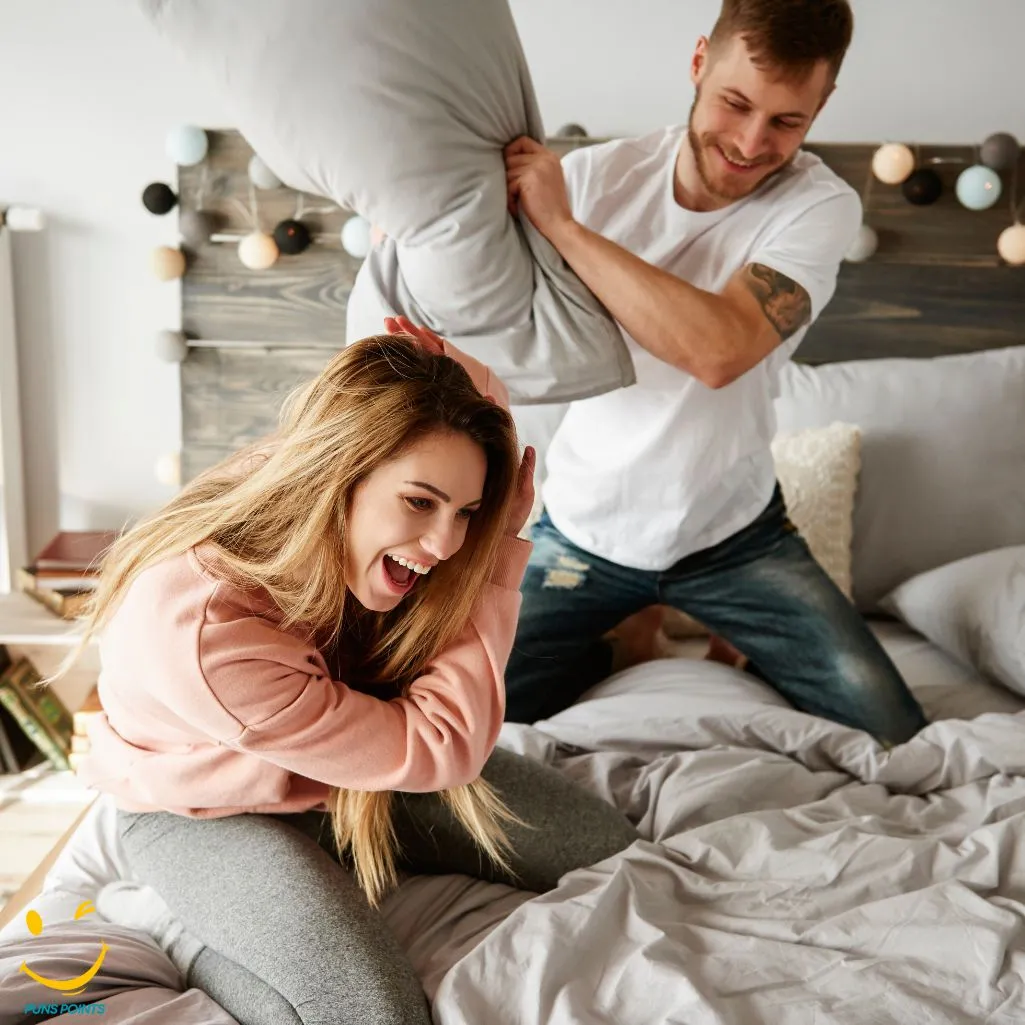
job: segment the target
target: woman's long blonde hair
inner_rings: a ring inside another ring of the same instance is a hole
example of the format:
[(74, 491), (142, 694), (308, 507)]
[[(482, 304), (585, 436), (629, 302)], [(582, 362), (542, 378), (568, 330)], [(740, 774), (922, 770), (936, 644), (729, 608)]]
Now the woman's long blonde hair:
[[(227, 460), (190, 482), (170, 503), (123, 535), (106, 554), (94, 598), (86, 613), (81, 644), (67, 664), (107, 622), (130, 585), (146, 567), (200, 544), (211, 544), (228, 580), (238, 586), (266, 592), (281, 611), (283, 628), (301, 627), (323, 651), (337, 650), (346, 668), (345, 682), (388, 699), (400, 695), (465, 628), (496, 562), (518, 476), (519, 460), (515, 430), (510, 414), (478, 393), (466, 371), (455, 360), (430, 353), (406, 335), (370, 336), (339, 352), (316, 379), (290, 396), (283, 407), (278, 430), (269, 440)], [(347, 518), (355, 489), (377, 467), (395, 458), (424, 435), (439, 431), (465, 434), (485, 450), (487, 469), (482, 504), (472, 518), (464, 544), (390, 613), (369, 613), (345, 588)], [(373, 905), (396, 883), (396, 843), (389, 792), (336, 789), (330, 803), (338, 851), (350, 853), (358, 880)], [(500, 822), (518, 821), (483, 779), (441, 793), (449, 808), (493, 860), (507, 869), (508, 840)]]

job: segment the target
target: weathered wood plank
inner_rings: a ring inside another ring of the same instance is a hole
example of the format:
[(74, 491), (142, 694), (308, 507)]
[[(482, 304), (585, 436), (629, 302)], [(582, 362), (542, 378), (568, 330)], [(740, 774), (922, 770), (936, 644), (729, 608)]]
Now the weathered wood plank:
[(276, 348), (264, 350), (208, 349), (193, 350), (182, 366), (183, 437), (184, 445), (226, 446), (234, 450), (271, 432), (275, 427), (283, 399), (295, 388), (318, 374), (331, 357), (330, 351)]
[(903, 266), (898, 268), (872, 262), (843, 265), (834, 297), (800, 346), (799, 357), (812, 363), (894, 356), (927, 357), (1025, 344), (1025, 275), (1019, 267)]
[(361, 262), (338, 248), (317, 245), (296, 256), (282, 256), (269, 270), (250, 270), (240, 262), (234, 245), (210, 243), (189, 256), (189, 266), (182, 284), (182, 327), (188, 337), (222, 340), (272, 340), (284, 343), (335, 342), (344, 345), (347, 300)]

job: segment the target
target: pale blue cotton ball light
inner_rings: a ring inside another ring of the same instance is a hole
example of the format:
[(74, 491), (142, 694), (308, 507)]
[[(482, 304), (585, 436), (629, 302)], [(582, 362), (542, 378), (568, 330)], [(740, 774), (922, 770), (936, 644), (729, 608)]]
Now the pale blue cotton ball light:
[(171, 130), (166, 137), (165, 147), (168, 157), (176, 164), (180, 166), (190, 166), (202, 162), (208, 152), (208, 138), (204, 130), (194, 125), (181, 125)]
[(342, 246), (349, 255), (358, 259), (364, 258), (371, 249), (371, 224), (364, 218), (357, 215), (348, 219), (343, 226), (341, 233)]
[(1000, 198), (1002, 191), (1002, 183), (998, 174), (991, 169), (982, 165), (975, 165), (968, 168), (959, 175), (956, 185), (956, 194), (962, 205), (971, 210), (980, 211), (991, 208)]

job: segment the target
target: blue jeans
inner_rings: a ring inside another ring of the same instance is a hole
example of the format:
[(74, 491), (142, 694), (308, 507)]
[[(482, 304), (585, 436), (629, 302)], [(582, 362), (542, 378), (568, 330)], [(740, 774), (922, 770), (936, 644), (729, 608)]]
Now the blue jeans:
[(716, 546), (688, 555), (666, 571), (647, 571), (620, 566), (580, 549), (567, 540), (544, 514), (533, 530), (534, 547), (522, 586), (523, 602), (513, 652), (506, 671), (507, 721), (532, 722), (556, 714), (610, 673), (613, 651), (603, 635), (634, 613), (652, 604), (666, 604), (688, 613), (748, 657), (748, 670), (771, 685), (798, 709), (866, 731), (889, 746), (907, 740), (926, 724), (925, 716), (897, 670), (856, 609), (820, 567), (789, 518), (778, 486), (769, 504), (754, 522)]

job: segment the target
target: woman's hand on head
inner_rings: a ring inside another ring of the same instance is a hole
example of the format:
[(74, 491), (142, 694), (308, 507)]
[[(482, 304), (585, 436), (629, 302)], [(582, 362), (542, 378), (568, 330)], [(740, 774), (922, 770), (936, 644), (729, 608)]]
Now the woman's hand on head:
[(510, 507), (506, 530), (507, 535), (515, 537), (520, 534), (533, 508), (535, 496), (534, 481), (534, 473), (536, 465), (536, 450), (531, 446), (526, 446), (519, 469), (516, 487), (516, 494)]
[(389, 334), (405, 334), (409, 335), (428, 351), (436, 355), (445, 355), (445, 340), (431, 330), (423, 326), (414, 325), (409, 319), (403, 316), (397, 317), (386, 317), (384, 321), (386, 329)]
[(507, 387), (485, 364), (463, 352), (433, 331), (421, 325), (415, 325), (405, 316), (385, 317), (384, 323), (387, 331), (392, 334), (407, 334), (417, 341), (426, 351), (436, 355), (445, 355), (461, 364), (467, 372), (479, 392), (491, 401), (508, 411), (509, 407), (509, 397)]

